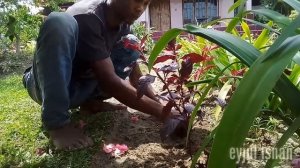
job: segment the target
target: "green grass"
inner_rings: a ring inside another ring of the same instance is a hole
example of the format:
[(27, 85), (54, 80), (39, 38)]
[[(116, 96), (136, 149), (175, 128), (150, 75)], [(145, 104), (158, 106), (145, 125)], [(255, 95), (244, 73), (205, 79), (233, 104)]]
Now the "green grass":
[[(31, 100), (21, 83), (22, 75), (18, 74), (9, 74), (11, 75), (0, 76), (0, 154), (0, 167), (79, 167), (89, 167), (92, 157), (97, 151), (101, 150), (100, 145), (103, 136), (106, 132), (110, 122), (111, 116), (106, 113), (98, 114), (91, 117), (87, 116), (81, 116), (75, 111), (73, 117), (74, 122), (80, 119), (88, 123), (87, 128), (87, 132), (92, 137), (95, 142), (94, 146), (90, 148), (71, 152), (61, 152), (53, 150), (53, 147), (49, 141), (42, 127), (40, 116), (41, 117), (40, 106)], [(42, 149), (47, 152), (40, 156), (35, 152), (40, 149)]]

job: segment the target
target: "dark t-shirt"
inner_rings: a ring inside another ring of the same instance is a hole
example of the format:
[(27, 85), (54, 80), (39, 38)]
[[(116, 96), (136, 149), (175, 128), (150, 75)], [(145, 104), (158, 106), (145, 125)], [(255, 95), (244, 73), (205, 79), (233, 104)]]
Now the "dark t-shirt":
[(102, 0), (82, 0), (69, 8), (66, 12), (74, 16), (78, 24), (79, 30), (78, 39), (78, 43), (75, 57), (73, 67), (73, 74), (77, 76), (86, 75), (90, 69), (91, 63), (98, 60), (104, 59), (110, 56), (111, 51), (118, 40), (123, 36), (129, 33), (130, 31), (129, 25), (125, 24), (121, 24), (118, 29), (114, 30), (108, 28), (106, 19), (105, 14), (105, 10), (107, 10), (107, 6), (106, 1)]

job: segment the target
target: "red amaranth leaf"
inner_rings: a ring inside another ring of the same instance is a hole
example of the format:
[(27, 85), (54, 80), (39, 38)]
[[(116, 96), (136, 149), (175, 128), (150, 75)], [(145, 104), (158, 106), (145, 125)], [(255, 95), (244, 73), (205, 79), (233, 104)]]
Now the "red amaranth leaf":
[(214, 68), (216, 66), (212, 65), (208, 65), (208, 66), (201, 68), (198, 69), (194, 74), (194, 79), (197, 80), (199, 79), (201, 75), (202, 75), (207, 71), (210, 69)]
[(179, 71), (179, 72), (181, 79), (188, 79), (191, 73), (193, 68), (193, 64), (190, 59), (186, 59), (182, 61), (181, 68)]
[(147, 92), (148, 85), (154, 82), (156, 77), (149, 74), (142, 76), (139, 78), (137, 92), (137, 97), (140, 98)]
[(198, 63), (198, 62), (211, 60), (211, 58), (206, 55), (202, 56), (200, 54), (194, 53), (190, 53), (185, 55), (181, 58), (184, 60), (185, 60), (189, 59), (192, 63)]
[(176, 58), (176, 56), (174, 55), (165, 55), (161, 56), (157, 57), (157, 58), (154, 63), (154, 65), (158, 63), (167, 61), (169, 59), (175, 60)]
[(172, 64), (166, 65), (161, 66), (163, 67), (159, 66), (154, 67), (154, 70), (157, 72), (162, 71), (167, 74), (171, 72), (175, 72), (178, 68), (178, 64), (175, 62), (170, 63)]
[(160, 97), (160, 98), (167, 101), (171, 100), (171, 101), (176, 99), (180, 99), (181, 98), (178, 94), (171, 92), (170, 93), (166, 92), (167, 93), (164, 93), (158, 96)]
[(180, 78), (173, 76), (171, 76), (167, 78), (166, 81), (167, 84), (176, 84), (179, 79)]
[(178, 46), (177, 44), (175, 49), (176, 51), (182, 48), (182, 45), (178, 44)]
[(243, 68), (239, 70), (232, 70), (231, 73), (233, 76), (243, 76), (246, 71), (246, 68)]
[(176, 46), (175, 48), (176, 44), (176, 39), (172, 39), (167, 45), (166, 50), (171, 51), (175, 51), (175, 50)]
[(214, 45), (212, 46), (206, 46), (203, 48), (203, 52), (208, 52), (216, 49), (220, 47), (218, 45)]

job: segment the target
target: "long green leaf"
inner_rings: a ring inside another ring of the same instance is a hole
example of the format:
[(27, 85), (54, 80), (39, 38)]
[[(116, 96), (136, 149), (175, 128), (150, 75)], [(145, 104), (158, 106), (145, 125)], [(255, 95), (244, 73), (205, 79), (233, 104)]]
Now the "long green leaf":
[(289, 77), (289, 78), (295, 86), (296, 85), (297, 85), (298, 82), (300, 77), (300, 66), (297, 64), (295, 64), (292, 70), (292, 72), (290, 76)]
[(264, 57), (263, 61), (265, 61), (272, 58), (272, 56), (276, 56), (276, 54), (273, 54), (277, 49), (281, 43), (289, 37), (293, 36), (297, 34), (299, 34), (295, 31), (300, 27), (300, 16), (298, 16), (288, 27), (284, 29), (282, 33), (276, 40), (272, 45), (265, 56)]
[(300, 12), (300, 2), (296, 0), (283, 0), (284, 2), (288, 4), (292, 7), (299, 12)]
[[(289, 107), (295, 116), (299, 116), (300, 114), (300, 104), (298, 100), (297, 99), (299, 98), (300, 94), (299, 89), (284, 75), (282, 75), (282, 76), (277, 83), (276, 87), (275, 88), (276, 93), (280, 96)], [(295, 31), (299, 26), (300, 28), (300, 16), (298, 16), (288, 27), (284, 29), (282, 33), (270, 48), (266, 54), (263, 59), (263, 61), (265, 61), (272, 58), (273, 55), (275, 56), (275, 54), (273, 54), (277, 49), (280, 44), (288, 37), (296, 35), (298, 33)]]
[(271, 27), (267, 25), (256, 21), (251, 19), (243, 18), (244, 21), (245, 19), (245, 21), (253, 23), (260, 26), (273, 32), (279, 35), (282, 34), (280, 32), (275, 29), (274, 29)]
[(240, 6), (241, 6), (242, 2), (243, 4), (247, 1), (245, 0), (239, 0), (237, 1), (229, 8), (228, 13), (232, 12), (232, 11)]
[(242, 20), (241, 25), (243, 30), (246, 34), (247, 35), (250, 42), (251, 44), (251, 32), (249, 27), (247, 23), (243, 21)]
[[(278, 142), (277, 142), (275, 151), (279, 152), (278, 154), (277, 152), (277, 156), (279, 156), (282, 154), (280, 153), (282, 150), (280, 150), (287, 141), (295, 132), (299, 127), (300, 129), (300, 117), (299, 117), (295, 119), (292, 125), (289, 126), (289, 127), (282, 136)], [(272, 158), (268, 160), (266, 164), (265, 168), (271, 168), (275, 166), (278, 161), (278, 159)]]
[[(269, 36), (270, 30), (268, 29), (264, 29), (261, 33), (256, 40), (254, 44), (254, 46), (258, 49), (262, 48), (269, 40)], [(271, 21), (266, 25), (271, 26), (273, 25), (273, 22)]]
[(294, 56), (293, 60), (296, 64), (300, 65), (300, 52), (299, 52)]
[[(227, 32), (231, 32), (243, 17), (244, 16), (245, 4), (248, 1), (246, 0), (238, 0), (237, 3), (238, 5), (239, 3), (238, 10), (239, 10), (238, 13), (231, 21), (228, 25), (225, 31)], [(235, 3), (232, 7), (234, 10), (236, 7)]]
[(256, 10), (251, 10), (250, 12), (258, 13), (259, 14), (263, 15), (274, 22), (275, 23), (276, 23), (282, 28), (283, 28), (290, 24), (291, 20), (290, 22), (289, 18), (275, 11), (268, 9), (258, 9)]
[(288, 38), (277, 50), (274, 54), (278, 55), (267, 61), (263, 62), (262, 59), (264, 57), (259, 57), (252, 66), (241, 81), (239, 86), (232, 97), (230, 102), (227, 107), (220, 122), (213, 145), (212, 152), (209, 159), (209, 167), (213, 168), (217, 168), (225, 166), (227, 167), (235, 167), (235, 159), (229, 158), (229, 152), (231, 148), (239, 148), (241, 147), (250, 127), (258, 113), (261, 107), (269, 95), (283, 71), (286, 65), (290, 62), (292, 58), (299, 49), (300, 43), (300, 35)]
[(298, 116), (300, 116), (300, 104), (299, 102), (300, 92), (298, 88), (284, 75), (283, 74), (277, 83), (275, 89), (277, 95), (287, 104), (291, 111), (293, 115)]
[(239, 22), (240, 20), (240, 18), (233, 18), (228, 25), (225, 31), (227, 32), (231, 32)]

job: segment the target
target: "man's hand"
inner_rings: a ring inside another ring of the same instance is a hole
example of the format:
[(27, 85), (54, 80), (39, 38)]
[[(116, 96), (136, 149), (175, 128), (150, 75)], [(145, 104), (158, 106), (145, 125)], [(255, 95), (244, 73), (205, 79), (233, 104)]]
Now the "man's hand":
[[(138, 82), (141, 76), (143, 75), (141, 71), (139, 66), (137, 64), (133, 69), (131, 73), (130, 74), (129, 78), (130, 84), (136, 88), (137, 90), (138, 86)], [(147, 96), (153, 100), (159, 102), (159, 100), (156, 96), (156, 94), (152, 86), (149, 84), (147, 87), (145, 94)]]
[(162, 121), (164, 121), (165, 118), (162, 116), (163, 106), (159, 103), (155, 101), (147, 96), (144, 96), (140, 98), (137, 97), (137, 90), (130, 84), (124, 80), (118, 77), (115, 73), (114, 67), (112, 62), (110, 58), (107, 58), (102, 60), (96, 61), (92, 65), (92, 67), (99, 82), (99, 86), (108, 94), (112, 96), (118, 100), (122, 103), (132, 108), (148, 114), (152, 115), (156, 117)]

